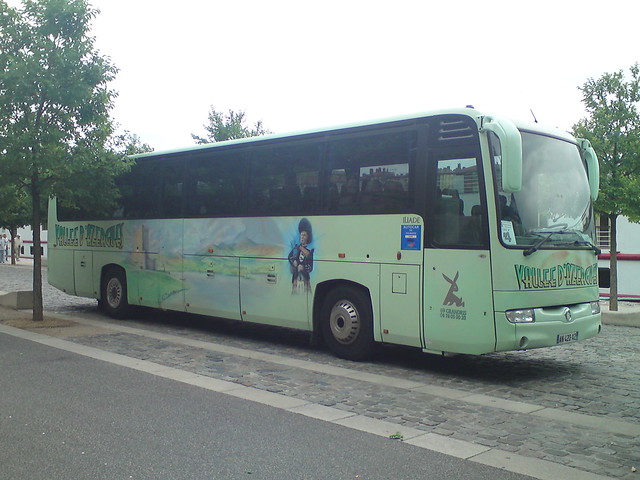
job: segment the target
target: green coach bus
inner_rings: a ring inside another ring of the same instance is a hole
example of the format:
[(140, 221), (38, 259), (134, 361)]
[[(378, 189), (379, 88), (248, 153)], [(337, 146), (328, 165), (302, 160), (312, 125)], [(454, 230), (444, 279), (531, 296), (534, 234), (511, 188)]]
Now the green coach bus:
[(108, 218), (95, 218), (57, 206), (55, 197), (49, 204), (49, 283), (69, 294), (95, 298), (110, 317), (123, 318), (136, 305), (306, 330), (322, 337), (334, 355), (355, 360), (367, 358), (377, 342), (413, 346), (434, 354), (475, 354), (552, 346), (594, 337), (601, 330), (597, 263), (592, 202), (597, 198), (599, 175), (597, 159), (589, 143), (556, 129), (520, 123), (467, 108), (448, 110), (323, 130), (250, 138), (135, 156), (132, 170), (118, 179), (119, 205)]

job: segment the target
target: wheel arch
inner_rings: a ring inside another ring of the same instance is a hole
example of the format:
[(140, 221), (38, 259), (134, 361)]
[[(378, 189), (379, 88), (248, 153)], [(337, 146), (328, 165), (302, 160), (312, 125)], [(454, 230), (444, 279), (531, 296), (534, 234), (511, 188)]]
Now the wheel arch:
[[(107, 276), (107, 272), (114, 270), (118, 270), (123, 273), (126, 280), (127, 278), (127, 270), (122, 266), (118, 264), (114, 263), (109, 263), (102, 266), (100, 273), (100, 281), (99, 296), (98, 300), (102, 302), (102, 295), (104, 283)], [(129, 283), (127, 280), (126, 284), (127, 286), (127, 291), (129, 288)]]
[(344, 279), (333, 279), (321, 283), (316, 286), (314, 295), (312, 317), (312, 324), (314, 339), (319, 339), (322, 337), (320, 327), (321, 329), (321, 310), (325, 299), (329, 292), (338, 287), (344, 286), (359, 289), (367, 296), (372, 307), (372, 316), (374, 311), (372, 297), (370, 290), (365, 286), (360, 283)]

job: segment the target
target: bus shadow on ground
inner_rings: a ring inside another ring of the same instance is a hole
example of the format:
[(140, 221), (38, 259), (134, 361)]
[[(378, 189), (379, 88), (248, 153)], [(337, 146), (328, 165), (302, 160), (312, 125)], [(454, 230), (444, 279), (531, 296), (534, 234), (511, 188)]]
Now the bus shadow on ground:
[(545, 356), (536, 355), (534, 351), (499, 352), (481, 355), (458, 355), (446, 356), (424, 353), (421, 350), (385, 345), (379, 351), (373, 361), (382, 365), (392, 365), (398, 368), (445, 377), (456, 377), (462, 379), (485, 382), (496, 385), (522, 385), (550, 379), (556, 380), (560, 376), (574, 376), (579, 374), (583, 368), (582, 364)]

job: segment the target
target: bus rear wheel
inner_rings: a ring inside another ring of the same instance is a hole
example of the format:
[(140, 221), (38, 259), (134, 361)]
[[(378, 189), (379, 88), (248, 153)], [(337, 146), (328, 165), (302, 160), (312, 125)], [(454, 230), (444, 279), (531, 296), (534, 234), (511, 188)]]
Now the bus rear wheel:
[(348, 286), (341, 286), (330, 291), (323, 303), (321, 311), (321, 329), (324, 340), (330, 350), (338, 357), (357, 361), (364, 360), (370, 356), (374, 347), (371, 303), (369, 297), (363, 290)]
[(124, 271), (118, 268), (111, 268), (105, 272), (102, 281), (101, 306), (106, 314), (113, 318), (119, 319), (124, 318), (128, 314), (130, 310), (128, 302), (126, 276)]

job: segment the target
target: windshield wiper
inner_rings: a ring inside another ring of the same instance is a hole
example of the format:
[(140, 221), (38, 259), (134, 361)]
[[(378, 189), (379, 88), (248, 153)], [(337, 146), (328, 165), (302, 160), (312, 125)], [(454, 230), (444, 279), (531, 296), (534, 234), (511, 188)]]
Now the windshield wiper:
[[(552, 235), (557, 234), (576, 234), (576, 231), (569, 230), (563, 229), (565, 230), (537, 232), (535, 234), (547, 233), (547, 235), (541, 238), (534, 244), (529, 248), (523, 251), (523, 256), (529, 256), (537, 251), (550, 239)], [(601, 250), (589, 240), (586, 239), (581, 241), (577, 240), (573, 242), (573, 245), (586, 245), (598, 255), (600, 256)]]
[(523, 255), (526, 256), (524, 257), (529, 256), (539, 250), (542, 245), (547, 242), (554, 233), (559, 233), (557, 232), (550, 232), (547, 236), (543, 237), (534, 244), (529, 248), (523, 251)]
[(602, 250), (590, 241), (588, 240), (579, 241), (577, 240), (574, 242), (572, 242), (576, 245), (585, 245), (589, 247), (589, 249), (593, 250), (594, 251), (596, 255), (600, 255)]
[[(571, 230), (562, 229), (561, 230), (530, 232), (537, 236), (541, 234), (547, 233), (547, 235), (539, 240), (528, 249), (524, 250), (523, 255), (528, 256), (534, 253), (540, 249), (542, 245), (550, 239), (552, 235), (557, 234), (574, 234), (575, 232)], [(566, 227), (566, 224), (562, 224), (563, 227)]]

